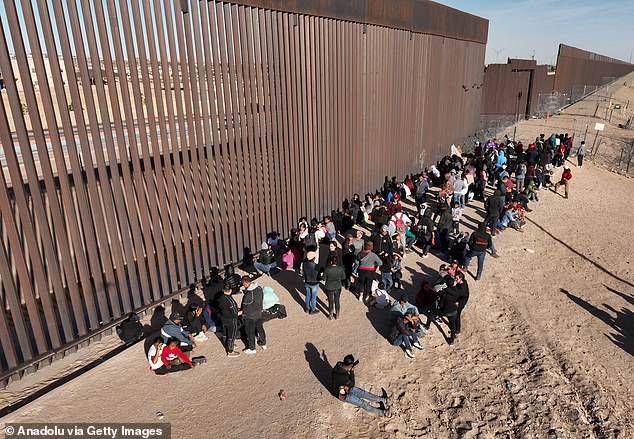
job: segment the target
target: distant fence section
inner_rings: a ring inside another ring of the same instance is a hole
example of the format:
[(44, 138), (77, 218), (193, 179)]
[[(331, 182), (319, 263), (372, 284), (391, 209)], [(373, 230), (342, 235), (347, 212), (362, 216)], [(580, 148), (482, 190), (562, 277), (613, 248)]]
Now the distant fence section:
[(288, 230), (300, 215), (323, 216), (354, 191), (375, 190), (385, 177), (417, 171), (476, 130), (488, 21), (431, 2), (415, 0), (388, 2), (276, 1), (88, 1), (7, 0), (3, 5), (0, 20), (0, 367), (2, 379), (63, 354), (68, 347), (90, 337), (132, 311), (139, 310), (208, 275), (213, 268), (242, 259), (245, 247), (256, 248), (269, 230)]

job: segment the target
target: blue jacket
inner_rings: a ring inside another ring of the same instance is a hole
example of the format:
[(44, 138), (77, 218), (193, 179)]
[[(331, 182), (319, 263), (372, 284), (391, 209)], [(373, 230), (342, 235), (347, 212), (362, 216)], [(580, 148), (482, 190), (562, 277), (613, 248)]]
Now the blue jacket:
[(170, 320), (167, 321), (161, 330), (161, 335), (166, 343), (169, 338), (175, 338), (179, 340), (182, 345), (191, 345), (194, 343), (188, 337), (190, 334), (181, 325), (177, 324)]

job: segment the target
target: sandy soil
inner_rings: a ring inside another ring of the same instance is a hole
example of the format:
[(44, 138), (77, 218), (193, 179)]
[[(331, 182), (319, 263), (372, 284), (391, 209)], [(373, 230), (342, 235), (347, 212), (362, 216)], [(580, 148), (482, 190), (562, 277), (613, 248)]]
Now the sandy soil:
[[(510, 230), (495, 239), (501, 258), (487, 258), (482, 281), (471, 281), (471, 298), (463, 315), (463, 331), (454, 347), (450, 347), (436, 327), (422, 340), (425, 348), (412, 362), (386, 341), (386, 312), (365, 307), (350, 294), (342, 295), (343, 318), (332, 322), (323, 315), (308, 316), (302, 312), (301, 284), (293, 273), (283, 273), (272, 279), (261, 279), (260, 284), (273, 286), (289, 310), (289, 318), (267, 323), (269, 350), (227, 359), (219, 342), (213, 337), (195, 352), (207, 356), (209, 363), (193, 371), (159, 378), (149, 374), (142, 344), (138, 344), (0, 420), (0, 426), (7, 422), (170, 422), (181, 438), (206, 437), (286, 437), (333, 438), (356, 437), (466, 437), (496, 437), (629, 438), (634, 436), (633, 408), (634, 336), (634, 281), (631, 246), (634, 181), (589, 165), (578, 171), (575, 167), (570, 200), (543, 190), (523, 234)], [(324, 384), (329, 384), (331, 365), (350, 352), (361, 361), (357, 374), (358, 386), (379, 393), (381, 385), (396, 395), (395, 416), (391, 420), (375, 417), (331, 397)], [(404, 286), (413, 299), (421, 280), (435, 273), (440, 261), (434, 257), (422, 260), (416, 254), (405, 258)], [(470, 228), (480, 219), (481, 203), (474, 203), (465, 213), (465, 227)], [(277, 396), (279, 389), (285, 389), (288, 398), (281, 402)], [(157, 410), (165, 414), (163, 421), (156, 418)]]

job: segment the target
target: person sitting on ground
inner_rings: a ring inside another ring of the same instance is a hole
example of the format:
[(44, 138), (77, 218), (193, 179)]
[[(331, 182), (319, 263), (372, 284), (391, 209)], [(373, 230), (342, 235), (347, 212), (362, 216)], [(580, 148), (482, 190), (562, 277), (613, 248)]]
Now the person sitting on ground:
[(271, 275), (271, 270), (278, 266), (275, 260), (275, 254), (272, 248), (264, 241), (261, 246), (261, 250), (259, 254), (258, 260), (254, 262), (254, 266), (258, 273), (259, 274), (264, 274)]
[(262, 287), (263, 295), (263, 304), (262, 302), (263, 311), (262, 313), (264, 322), (277, 318), (285, 318), (287, 315), (285, 306), (281, 304), (279, 298), (274, 291), (273, 287), (267, 286)]
[(197, 303), (191, 303), (183, 321), (183, 327), (193, 336), (196, 341), (205, 341), (209, 339), (205, 334), (207, 327), (202, 314), (203, 309), (201, 305)]
[(164, 363), (161, 357), (165, 347), (162, 337), (156, 337), (148, 352), (147, 356), (151, 372), (156, 375), (163, 375), (180, 371), (190, 369), (194, 366), (189, 358), (178, 347), (178, 340), (174, 339), (168, 339), (173, 341), (172, 345), (169, 349), (171, 353), (170, 357), (175, 355), (175, 358), (183, 358), (187, 359), (182, 361), (178, 364), (168, 364)]
[(116, 326), (116, 330), (117, 334), (122, 341), (128, 344), (131, 344), (139, 340), (143, 337), (143, 325), (140, 323), (138, 315), (134, 313), (130, 313), (128, 316), (120, 325)]
[(234, 350), (235, 339), (238, 333), (239, 325), (239, 316), (243, 313), (238, 309), (238, 305), (232, 295), (232, 288), (226, 284), (222, 289), (222, 293), (218, 299), (218, 305), (224, 331), (224, 343), (228, 358), (229, 357), (236, 357), (240, 355), (240, 352)]
[(411, 349), (413, 346), (422, 351), (423, 347), (419, 342), (416, 334), (414, 318), (414, 314), (409, 309), (406, 314), (398, 316), (394, 321), (390, 335), (390, 342), (395, 346), (403, 346), (407, 357), (411, 359), (416, 359)]
[[(161, 350), (160, 359), (164, 367), (169, 371), (173, 368), (179, 368), (176, 370), (182, 370), (196, 367), (196, 365), (179, 347), (179, 340), (172, 338), (167, 340), (167, 341)], [(190, 366), (181, 368), (184, 365)], [(155, 371), (155, 373), (160, 374)]]
[(409, 303), (408, 299), (407, 294), (402, 294), (397, 302), (395, 302), (390, 310), (391, 320), (398, 316), (401, 316), (409, 312), (413, 315), (417, 315), (419, 314), (418, 310), (415, 305)]
[[(388, 417), (392, 415), (388, 407), (389, 401), (387, 393), (383, 389), (383, 396), (375, 395), (355, 386), (356, 382), (354, 369), (359, 363), (352, 354), (344, 356), (343, 361), (337, 362), (332, 370), (332, 393), (342, 401), (359, 407), (371, 413)], [(369, 403), (380, 403), (382, 407), (375, 407)]]
[(372, 297), (368, 303), (369, 305), (374, 306), (380, 309), (383, 309), (391, 305), (390, 296), (385, 288), (385, 284), (382, 282), (373, 281)]
[(186, 330), (185, 330), (181, 324), (183, 317), (178, 311), (174, 311), (161, 329), (161, 335), (165, 343), (171, 338), (176, 338), (180, 343), (180, 348), (185, 352), (190, 351), (196, 347), (196, 344), (192, 335)]

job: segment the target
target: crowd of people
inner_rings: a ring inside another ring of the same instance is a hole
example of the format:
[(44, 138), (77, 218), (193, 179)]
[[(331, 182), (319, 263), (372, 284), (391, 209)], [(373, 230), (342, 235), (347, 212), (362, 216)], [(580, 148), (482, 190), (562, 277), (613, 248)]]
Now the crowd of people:
[[(547, 138), (542, 134), (526, 147), (520, 142), (492, 139), (483, 144), (477, 143), (472, 153), (445, 157), (416, 175), (407, 176), (403, 181), (386, 177), (381, 188), (362, 197), (358, 193), (343, 201), (342, 206), (321, 220), (300, 218), (285, 240), (276, 232), (269, 233), (251, 264), (254, 276), (243, 276), (238, 287), (227, 282), (217, 296), (202, 304), (192, 304), (185, 315), (174, 311), (148, 353), (148, 360), (153, 373), (163, 374), (195, 367), (186, 353), (208, 338), (204, 332), (213, 331), (220, 337), (229, 358), (241, 355), (235, 346), (236, 338), (242, 338), (245, 344), (244, 353), (255, 354), (258, 348), (268, 349), (264, 321), (287, 316), (272, 287), (259, 287), (254, 277), (266, 275), (275, 276), (281, 269), (295, 272), (304, 285), (306, 314), (319, 314), (317, 303), (320, 287), (324, 290), (328, 305), (325, 315), (332, 320), (342, 316), (340, 298), (343, 290), (347, 290), (366, 305), (384, 309), (390, 326), (389, 342), (402, 348), (408, 358), (415, 359), (414, 349), (423, 350), (421, 340), (434, 323), (440, 329), (445, 321), (449, 328), (448, 344), (453, 346), (461, 331), (461, 314), (469, 300), (468, 275), (471, 261), (477, 258), (477, 270), (471, 275), (474, 282), (480, 280), (484, 271), (486, 256), (498, 257), (493, 238), (506, 230), (523, 231), (525, 216), (539, 200), (538, 193), (550, 187), (555, 192), (563, 185), (565, 198), (569, 197), (572, 172), (567, 162), (574, 140), (566, 134), (554, 134)], [(389, 399), (386, 394), (378, 397), (355, 387), (354, 369), (358, 362), (350, 354), (333, 368), (333, 393), (342, 400), (376, 413), (389, 414)], [(425, 259), (432, 252), (444, 261), (434, 279), (426, 279), (419, 287), (413, 304), (401, 284), (403, 259), (415, 251)], [(483, 203), (484, 217), (472, 233), (462, 230), (464, 208), (470, 203)], [(582, 167), (585, 145), (582, 141), (577, 153), (578, 167)], [(242, 293), (240, 306), (235, 298), (237, 293)], [(560, 179), (554, 177), (562, 167)], [(369, 403), (380, 403), (378, 408)]]

